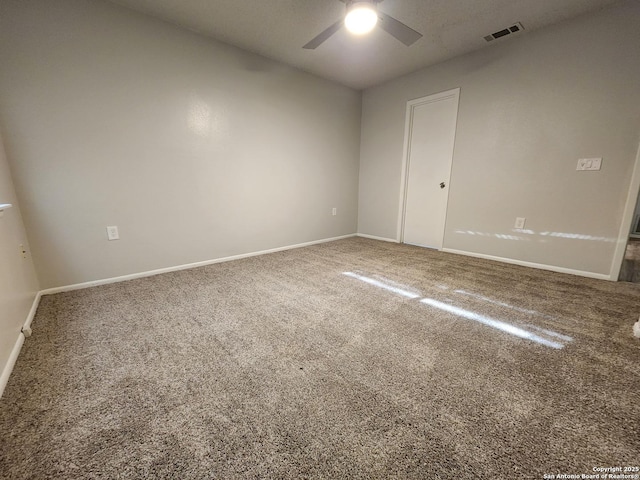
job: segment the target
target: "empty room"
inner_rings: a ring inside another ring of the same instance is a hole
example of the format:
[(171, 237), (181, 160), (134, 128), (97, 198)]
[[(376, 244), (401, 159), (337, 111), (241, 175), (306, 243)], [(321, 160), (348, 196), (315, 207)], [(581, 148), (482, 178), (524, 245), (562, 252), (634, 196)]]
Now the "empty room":
[(35, 0), (0, 0), (0, 478), (7, 479), (435, 479), (640, 479), (640, 3), (636, 0)]

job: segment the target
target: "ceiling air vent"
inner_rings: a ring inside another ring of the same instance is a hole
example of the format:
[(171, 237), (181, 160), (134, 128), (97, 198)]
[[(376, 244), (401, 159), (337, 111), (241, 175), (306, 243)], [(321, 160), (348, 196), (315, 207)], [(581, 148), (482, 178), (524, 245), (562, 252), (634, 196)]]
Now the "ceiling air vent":
[(492, 41), (511, 34), (520, 32), (525, 29), (519, 21), (518, 23), (499, 31), (493, 33), (482, 38), (484, 38), (488, 43)]

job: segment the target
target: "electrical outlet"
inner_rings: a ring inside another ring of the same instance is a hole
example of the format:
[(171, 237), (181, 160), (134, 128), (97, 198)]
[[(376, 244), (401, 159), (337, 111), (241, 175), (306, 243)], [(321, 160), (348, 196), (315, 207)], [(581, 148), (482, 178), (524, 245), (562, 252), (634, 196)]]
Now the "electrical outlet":
[(522, 217), (517, 217), (515, 223), (515, 228), (518, 229), (524, 229), (525, 225), (526, 218)]
[(3, 217), (5, 209), (12, 207), (12, 204), (8, 204), (4, 203), (6, 204), (0, 204), (0, 217)]
[(337, 209), (335, 206), (332, 210), (332, 215), (335, 216), (337, 215)]
[(119, 239), (119, 235), (118, 228), (117, 226), (108, 226), (106, 227), (107, 231), (108, 239), (110, 241)]

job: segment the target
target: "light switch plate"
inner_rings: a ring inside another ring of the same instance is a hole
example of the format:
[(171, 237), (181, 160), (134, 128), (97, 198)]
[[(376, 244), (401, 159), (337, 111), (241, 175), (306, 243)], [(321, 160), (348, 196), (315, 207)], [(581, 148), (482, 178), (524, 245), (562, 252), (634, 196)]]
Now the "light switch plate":
[(516, 219), (514, 228), (518, 229), (522, 229), (526, 226), (525, 225), (526, 218), (522, 217), (517, 217)]

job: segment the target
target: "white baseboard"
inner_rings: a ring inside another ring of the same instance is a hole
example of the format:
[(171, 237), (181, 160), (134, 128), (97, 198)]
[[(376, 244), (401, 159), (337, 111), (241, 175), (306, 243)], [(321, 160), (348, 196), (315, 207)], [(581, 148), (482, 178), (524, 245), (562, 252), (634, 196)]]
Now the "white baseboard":
[(371, 235), (360, 233), (355, 234), (359, 237), (361, 237), (376, 240), (389, 242), (394, 243), (399, 243), (398, 239), (393, 239)]
[(0, 396), (1, 398), (7, 384), (16, 362), (25, 339), (24, 335), (21, 333), (19, 333), (16, 339), (16, 341), (9, 357), (0, 377)]
[[(478, 253), (470, 252), (447, 248), (444, 248), (440, 251), (496, 261), (528, 267), (561, 273), (565, 273), (585, 277), (606, 280), (618, 280), (610, 278), (610, 275), (572, 269), (550, 265), (536, 263)], [(360, 233), (356, 236), (370, 239), (395, 243), (400, 243), (399, 240)]]
[[(25, 339), (24, 333), (20, 332), (17, 336), (14, 346), (0, 376), (0, 398), (1, 398), (5, 389), (18, 357)], [(30, 310), (24, 324), (23, 329), (28, 329), (36, 313), (42, 293), (38, 292), (35, 297)]]
[(42, 295), (41, 291), (37, 292), (37, 293), (33, 303), (26, 320), (23, 326), (23, 330), (29, 329), (37, 311), (38, 306)]
[(120, 276), (64, 286), (46, 289), (39, 292), (40, 295), (46, 295), (76, 290), (125, 281), (188, 269), (219, 263), (272, 253), (304, 247), (339, 240), (356, 236), (356, 234), (350, 234), (341, 236), (312, 241), (298, 244), (242, 254), (203, 261), (164, 268)]
[(575, 275), (585, 277), (606, 280), (612, 280), (610, 275), (578, 270), (555, 266), (524, 261), (490, 255), (464, 251), (447, 248), (442, 248), (443, 252), (451, 253), (486, 259), (512, 264), (533, 268)]

